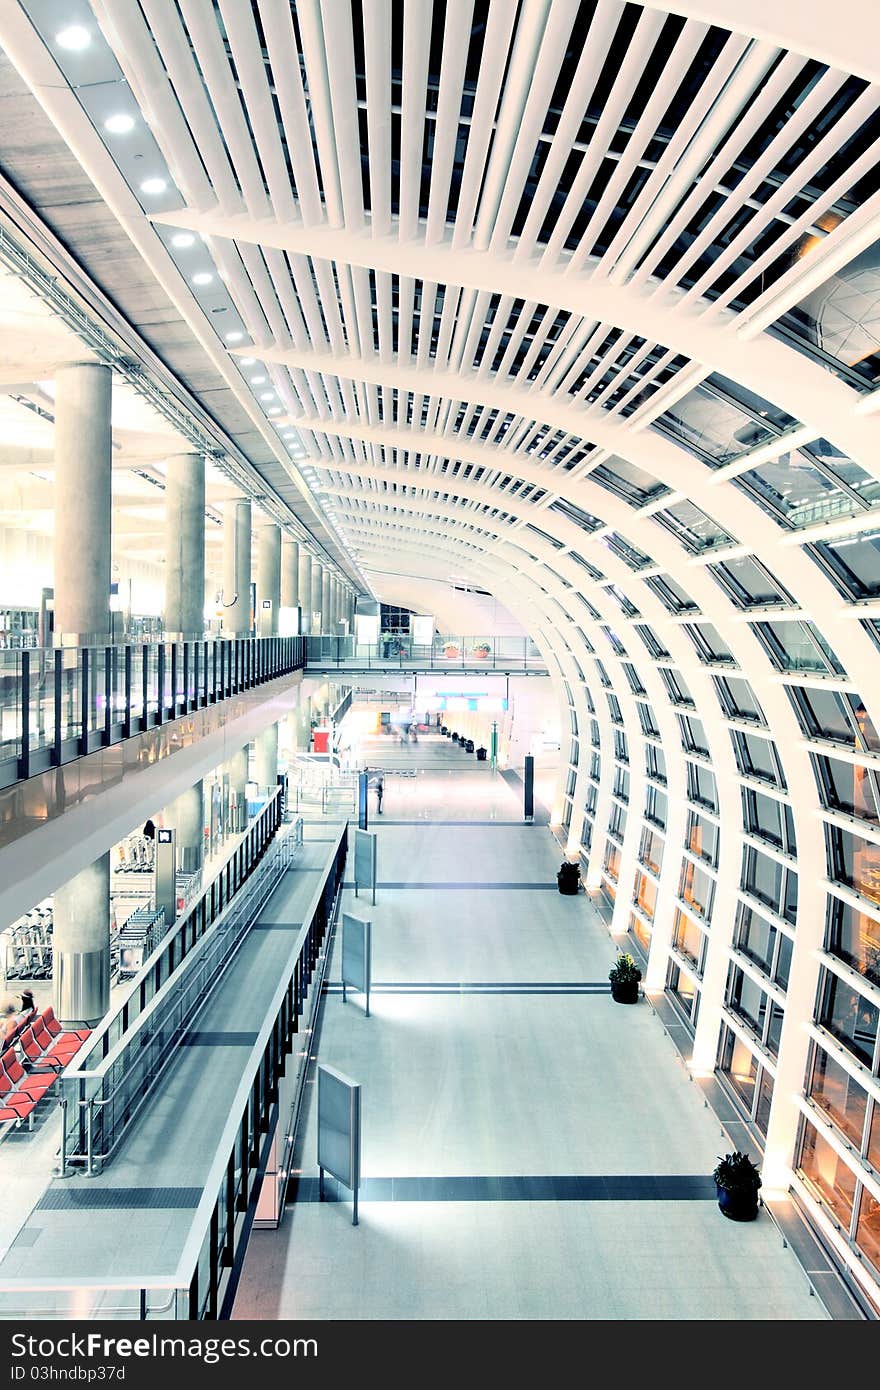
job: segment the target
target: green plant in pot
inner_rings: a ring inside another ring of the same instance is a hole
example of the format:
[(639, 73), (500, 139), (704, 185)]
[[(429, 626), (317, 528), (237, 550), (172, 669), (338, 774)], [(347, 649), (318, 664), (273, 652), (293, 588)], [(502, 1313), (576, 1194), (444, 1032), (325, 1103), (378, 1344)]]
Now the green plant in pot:
[(558, 893), (565, 895), (575, 895), (579, 892), (580, 884), (580, 863), (564, 860), (557, 872)]
[(634, 1004), (638, 1002), (639, 994), (639, 983), (642, 977), (641, 970), (630, 953), (618, 953), (617, 959), (609, 972), (612, 998), (617, 1002), (623, 1004)]
[(712, 1175), (716, 1185), (719, 1208), (727, 1218), (737, 1221), (750, 1221), (757, 1218), (759, 1203), (759, 1190), (762, 1184), (758, 1169), (746, 1153), (737, 1151), (721, 1157)]

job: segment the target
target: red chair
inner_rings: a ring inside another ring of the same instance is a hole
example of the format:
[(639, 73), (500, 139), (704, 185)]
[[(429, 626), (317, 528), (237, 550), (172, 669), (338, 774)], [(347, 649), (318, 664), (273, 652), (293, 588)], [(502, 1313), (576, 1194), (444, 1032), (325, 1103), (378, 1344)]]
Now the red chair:
[[(56, 1081), (56, 1073), (26, 1073), (21, 1063), (12, 1051), (7, 1051), (0, 1060), (0, 1065), (4, 1074), (12, 1084), (16, 1093), (26, 1097), (36, 1103)], [(5, 1103), (13, 1105), (17, 1096), (13, 1094)]]
[(35, 1046), (40, 1050), (35, 1058), (26, 1050), (23, 1035), (21, 1045), (30, 1059), (60, 1068), (65, 1066), (82, 1045), (79, 1039), (62, 1035), (56, 1042), (48, 1031), (41, 1017), (38, 1017), (30, 1027)]
[(78, 1030), (64, 1029), (55, 1016), (53, 1008), (50, 1006), (44, 1010), (41, 1016), (47, 1030), (53, 1038), (65, 1037), (74, 1038), (84, 1041), (91, 1035), (92, 1030), (88, 1028)]
[(51, 1066), (61, 1066), (61, 1062), (55, 1062), (46, 1055), (46, 1044), (39, 1041), (33, 1028), (33, 1024), (29, 1024), (18, 1039), (19, 1048), (29, 1061), (35, 1065), (39, 1062), (43, 1062)]
[(36, 1102), (27, 1097), (22, 1096), (16, 1093), (15, 1085), (6, 1072), (4, 1067), (0, 1063), (0, 1106), (11, 1113), (5, 1116), (6, 1120), (12, 1117), (19, 1119), (25, 1118)]

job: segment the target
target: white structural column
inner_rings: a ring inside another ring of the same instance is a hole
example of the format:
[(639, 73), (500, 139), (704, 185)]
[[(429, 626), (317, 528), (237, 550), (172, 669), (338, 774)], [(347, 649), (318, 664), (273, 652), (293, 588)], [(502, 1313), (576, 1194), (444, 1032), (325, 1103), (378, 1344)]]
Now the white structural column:
[(322, 602), (323, 590), (322, 586), (323, 566), (314, 556), (312, 560), (311, 585), (311, 608), (312, 612), (311, 631), (314, 635), (319, 635), (322, 630)]
[(204, 819), (203, 784), (201, 780), (182, 793), (163, 810), (162, 817), (164, 828), (176, 829), (177, 865), (179, 871), (189, 873), (195, 872), (202, 866), (204, 843)]
[(322, 566), (321, 601), (321, 629), (323, 633), (328, 633), (332, 630), (331, 625), (332, 620), (331, 605), (331, 575), (329, 569)]
[(54, 604), (56, 640), (75, 646), (92, 637), (106, 638), (110, 630), (111, 528), (111, 409), (112, 375), (110, 368), (99, 364), (83, 363), (59, 368), (55, 376), (55, 475)]
[(189, 453), (170, 457), (166, 464), (165, 626), (166, 634), (180, 634), (186, 638), (200, 637), (204, 631), (205, 573), (205, 460), (203, 454)]
[(223, 765), (223, 774), (229, 779), (229, 824), (233, 830), (244, 829), (246, 790), (248, 778), (249, 749), (247, 744), (233, 753)]
[(110, 1003), (110, 856), (109, 851), (56, 890), (54, 897), (53, 953), (54, 1010), (62, 1024), (94, 1026), (104, 1017)]
[(309, 553), (300, 549), (298, 567), (298, 589), (301, 614), (301, 633), (310, 635), (312, 628), (312, 558)]
[(223, 625), (226, 632), (232, 635), (245, 635), (251, 631), (250, 597), (251, 581), (251, 503), (245, 499), (233, 499), (224, 506), (223, 555)]
[[(300, 544), (285, 537), (282, 541), (281, 554), (281, 608), (287, 611), (297, 609), (300, 604), (299, 571)], [(288, 624), (285, 628), (285, 635), (290, 635), (289, 617)]]
[(276, 785), (278, 762), (279, 728), (277, 723), (273, 723), (259, 733), (255, 740), (255, 780), (260, 790), (267, 789), (272, 790)]
[(281, 528), (274, 524), (259, 526), (257, 534), (257, 581), (256, 590), (257, 612), (257, 631), (259, 636), (273, 636), (278, 634), (278, 622), (281, 597)]

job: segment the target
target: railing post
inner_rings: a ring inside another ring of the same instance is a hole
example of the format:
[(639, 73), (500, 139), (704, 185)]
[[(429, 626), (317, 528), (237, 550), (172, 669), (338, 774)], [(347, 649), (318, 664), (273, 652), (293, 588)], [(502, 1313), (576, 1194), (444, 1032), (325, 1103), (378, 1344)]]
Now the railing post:
[(172, 719), (176, 717), (178, 712), (177, 697), (178, 673), (178, 650), (177, 641), (171, 643), (170, 657), (171, 655), (170, 668), (171, 697), (169, 709)]
[(80, 753), (85, 756), (89, 751), (89, 741), (88, 737), (90, 709), (89, 678), (89, 649), (85, 646), (81, 651), (82, 660), (81, 673), (81, 712)]
[(124, 663), (124, 696), (125, 704), (122, 722), (122, 735), (124, 740), (131, 737), (131, 713), (133, 665), (132, 660), (132, 648), (130, 644), (126, 644), (123, 657)]
[(56, 648), (54, 654), (54, 738), (53, 761), (56, 767), (61, 765), (62, 749), (62, 719), (63, 653), (61, 648)]
[(141, 731), (146, 730), (149, 726), (148, 696), (149, 692), (149, 671), (148, 667), (149, 657), (149, 647), (148, 643), (142, 643), (142, 712)]
[(109, 746), (111, 741), (112, 691), (112, 677), (113, 673), (112, 658), (112, 649), (108, 645), (104, 649), (105, 655), (104, 678), (104, 694), (105, 702), (103, 740), (104, 746)]
[(30, 654), (27, 649), (23, 649), (20, 654), (21, 666), (21, 677), (19, 691), (20, 707), (21, 749), (18, 766), (18, 776), (20, 780), (26, 780), (29, 776), (30, 744)]
[(157, 654), (158, 670), (157, 682), (158, 686), (157, 693), (157, 725), (162, 725), (164, 721), (165, 709), (165, 660), (166, 650), (164, 641), (158, 644)]

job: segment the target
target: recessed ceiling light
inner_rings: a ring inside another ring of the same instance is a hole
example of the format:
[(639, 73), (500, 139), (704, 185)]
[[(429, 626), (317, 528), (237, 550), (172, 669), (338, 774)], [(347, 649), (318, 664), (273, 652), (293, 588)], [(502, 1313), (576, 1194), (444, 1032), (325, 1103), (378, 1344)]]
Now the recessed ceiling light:
[(141, 182), (140, 188), (143, 193), (150, 195), (158, 195), (166, 191), (167, 187), (167, 181), (160, 177), (151, 177)]
[(281, 408), (277, 406), (270, 408), (267, 413), (270, 416), (275, 416), (281, 414)]
[(259, 374), (250, 378), (250, 383), (256, 385), (260, 385), (265, 383), (266, 379), (265, 375), (259, 375)]
[(195, 235), (189, 232), (178, 232), (171, 237), (171, 245), (178, 249), (186, 249), (192, 246), (195, 241)]
[(275, 399), (275, 393), (272, 391), (269, 391), (261, 393), (260, 398), (263, 401), (270, 401)]
[(206, 271), (202, 271), (193, 275), (192, 280), (193, 285), (202, 286), (212, 283), (214, 277), (212, 273)]
[(65, 28), (56, 35), (56, 42), (58, 46), (69, 51), (81, 51), (88, 47), (91, 41), (91, 35), (88, 29), (80, 25), (72, 25)]
[(122, 112), (111, 115), (104, 123), (104, 129), (110, 133), (122, 135), (128, 133), (134, 128), (135, 122), (134, 118), (127, 113)]
[(244, 335), (241, 331), (235, 330), (225, 333), (225, 340), (230, 343), (236, 343), (241, 341)]
[(249, 366), (254, 365), (256, 359), (249, 357), (244, 357), (240, 359), (241, 366)]

